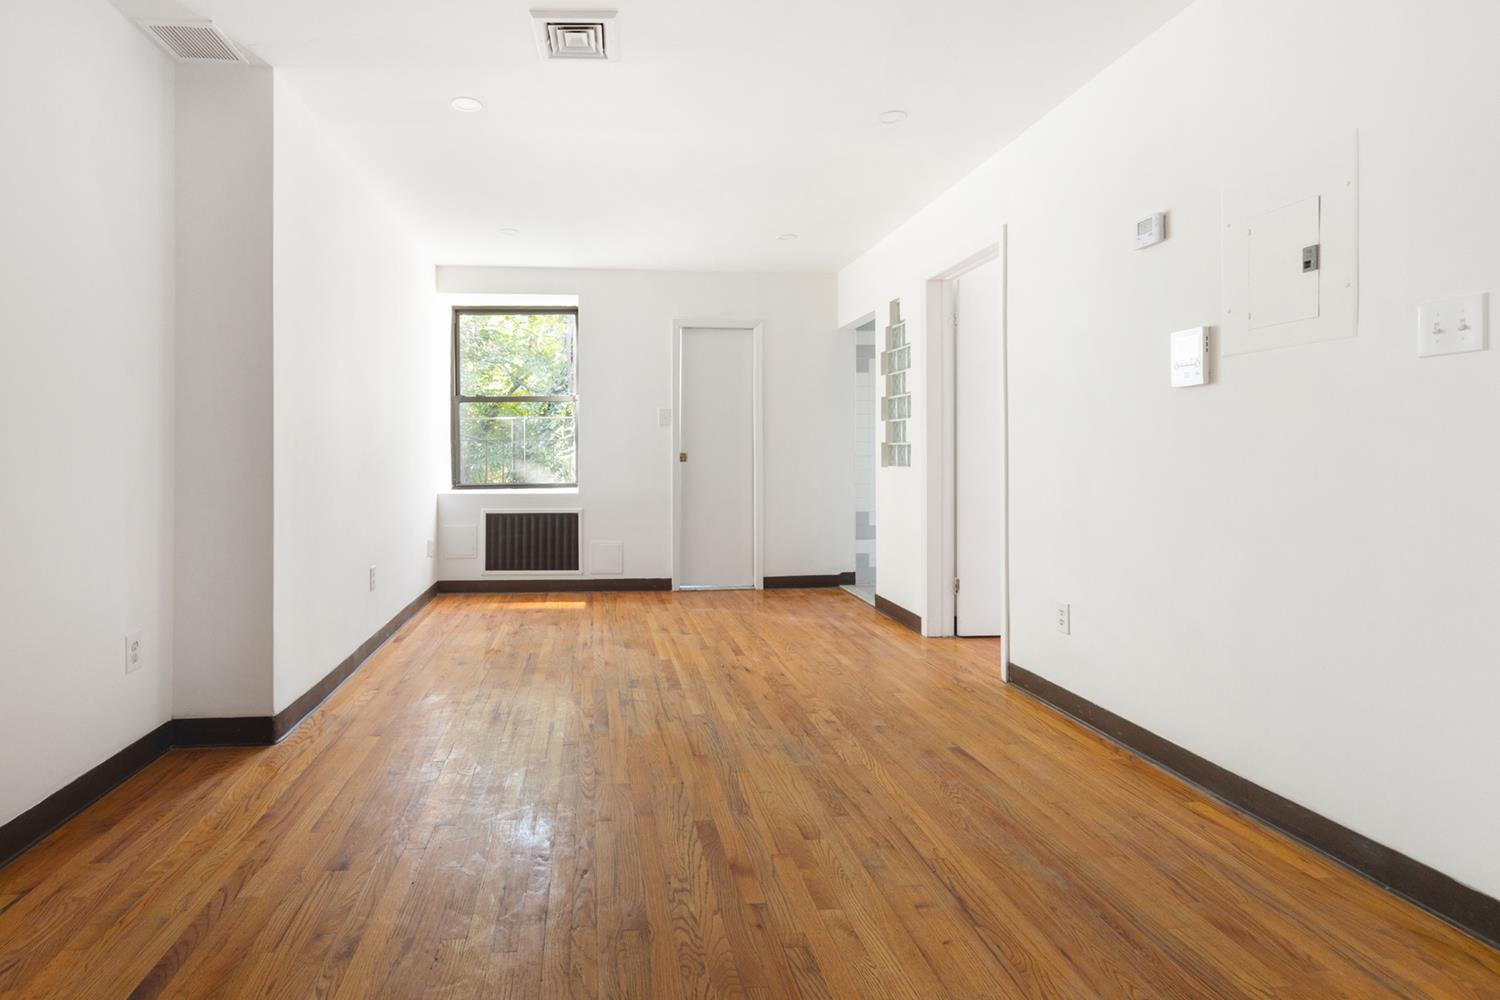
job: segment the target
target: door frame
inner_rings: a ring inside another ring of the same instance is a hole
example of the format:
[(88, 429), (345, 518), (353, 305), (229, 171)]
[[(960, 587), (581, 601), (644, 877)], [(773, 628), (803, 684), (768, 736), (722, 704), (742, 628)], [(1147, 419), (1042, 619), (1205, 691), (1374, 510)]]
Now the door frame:
[(1005, 597), (1002, 616), (1001, 680), (1008, 679), (1010, 628), (1009, 525), (1009, 453), (1010, 413), (1008, 383), (1008, 337), (1009, 291), (1007, 248), (1008, 227), (1001, 226), (998, 240), (932, 277), (927, 283), (928, 330), (937, 332), (927, 338), (928, 455), (932, 458), (927, 464), (928, 635), (936, 638), (955, 636), (956, 601), (952, 583), (956, 576), (956, 343), (955, 314), (957, 279), (982, 266), (1000, 259), (1002, 272), (1001, 335), (1001, 384), (1006, 429), (1000, 441), (1006, 511), (1001, 531), (1004, 544), (1002, 575)]
[(758, 590), (764, 587), (763, 556), (764, 520), (763, 429), (763, 356), (764, 322), (759, 320), (677, 320), (673, 322), (672, 394), (673, 404), (671, 450), (668, 456), (672, 471), (672, 591), (682, 590), (680, 568), (682, 545), (681, 463), (677, 460), (681, 449), (682, 407), (682, 344), (684, 335), (698, 329), (748, 331), (752, 338), (752, 398), (753, 588)]

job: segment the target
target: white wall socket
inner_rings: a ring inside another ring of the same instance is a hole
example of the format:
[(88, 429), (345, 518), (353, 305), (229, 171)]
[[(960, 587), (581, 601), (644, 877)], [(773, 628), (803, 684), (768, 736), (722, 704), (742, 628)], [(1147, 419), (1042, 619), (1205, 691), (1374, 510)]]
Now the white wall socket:
[(426, 553), (429, 558), (435, 557), (435, 541), (431, 539), (426, 540)]
[(1066, 635), (1070, 634), (1070, 605), (1065, 603), (1057, 604), (1056, 627), (1059, 632)]
[(142, 632), (138, 630), (125, 635), (125, 652), (126, 656), (125, 673), (130, 674), (140, 669), (144, 664), (144, 651)]
[(368, 573), (368, 589), (373, 592), (376, 588), (376, 566), (370, 566)]

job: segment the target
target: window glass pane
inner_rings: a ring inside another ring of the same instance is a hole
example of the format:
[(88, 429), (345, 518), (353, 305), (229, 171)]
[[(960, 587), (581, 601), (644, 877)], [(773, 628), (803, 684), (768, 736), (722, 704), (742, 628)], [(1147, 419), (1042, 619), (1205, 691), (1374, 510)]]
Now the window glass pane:
[(459, 403), (459, 481), (461, 485), (507, 485), (576, 484), (576, 438), (574, 404), (555, 402), (521, 403), (487, 403)]
[(471, 396), (571, 395), (576, 319), (575, 314), (488, 314), (460, 313), (458, 339), (460, 395)]

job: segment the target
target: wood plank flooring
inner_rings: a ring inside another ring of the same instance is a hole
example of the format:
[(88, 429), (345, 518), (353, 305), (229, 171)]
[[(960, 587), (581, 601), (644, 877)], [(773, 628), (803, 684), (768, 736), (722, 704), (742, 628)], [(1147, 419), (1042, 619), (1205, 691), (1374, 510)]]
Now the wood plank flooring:
[(8, 997), (400, 997), (880, 998), (1003, 997), (1500, 997), (1500, 954), (1211, 800), (998, 682), (995, 641), (919, 639), (839, 590), (668, 594), (439, 596), (281, 746), (259, 750), (174, 750), (0, 873), (0, 995)]

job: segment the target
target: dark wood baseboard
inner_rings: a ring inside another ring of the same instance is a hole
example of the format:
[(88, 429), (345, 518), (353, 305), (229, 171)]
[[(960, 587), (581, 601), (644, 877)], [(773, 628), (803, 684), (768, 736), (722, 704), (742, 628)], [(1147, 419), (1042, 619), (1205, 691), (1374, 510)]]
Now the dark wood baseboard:
[(831, 588), (846, 585), (853, 585), (856, 581), (855, 572), (849, 571), (835, 574), (810, 575), (767, 576), (763, 578), (763, 589), (796, 589)]
[(172, 720), (172, 743), (174, 747), (195, 748), (235, 746), (263, 746), (274, 744), (272, 717), (267, 716), (254, 717), (182, 718)]
[(279, 742), (359, 668), (371, 654), (430, 601), (438, 589), (435, 583), (402, 609), (319, 682), (274, 717), (182, 718), (168, 721), (0, 828), (0, 867), (5, 864), (174, 747), (193, 748), (236, 746), (268, 746)]
[(573, 578), (533, 579), (504, 578), (469, 580), (447, 580), (437, 582), (436, 587), (438, 593), (503, 593), (507, 594), (532, 593), (658, 591), (671, 591), (672, 586), (670, 578)]
[(1476, 938), (1500, 948), (1500, 901), (1465, 885), (1443, 873), (1252, 782), (1013, 663), (1009, 665), (1009, 682), (1046, 704), (1255, 819), (1277, 829), (1383, 887), (1411, 901)]
[(902, 625), (921, 635), (922, 624), (920, 616), (881, 596), (877, 593), (875, 597), (875, 605), (876, 610)]
[(324, 701), (361, 666), (363, 662), (423, 608), (437, 594), (438, 584), (433, 584), (411, 601), (311, 688), (271, 719), (271, 743), (278, 742), (293, 730), (298, 724)]
[(0, 826), (0, 867), (8, 863), (108, 792), (141, 770), (172, 747), (173, 724), (169, 720), (129, 745), (10, 821)]

